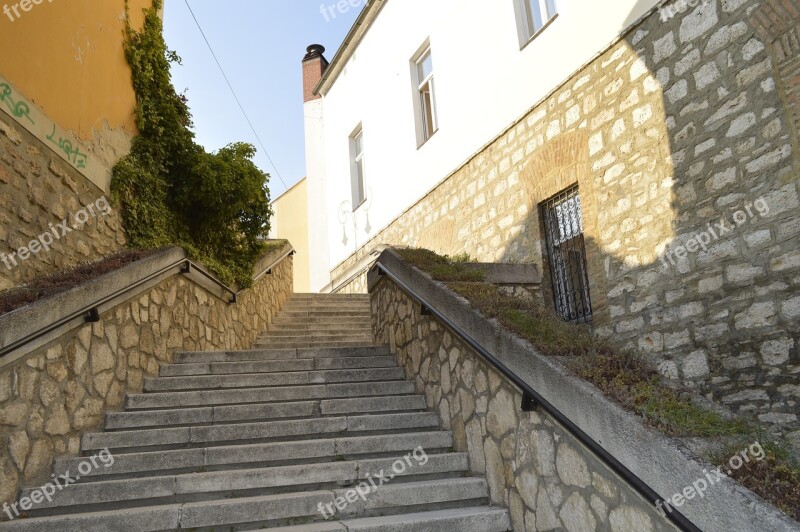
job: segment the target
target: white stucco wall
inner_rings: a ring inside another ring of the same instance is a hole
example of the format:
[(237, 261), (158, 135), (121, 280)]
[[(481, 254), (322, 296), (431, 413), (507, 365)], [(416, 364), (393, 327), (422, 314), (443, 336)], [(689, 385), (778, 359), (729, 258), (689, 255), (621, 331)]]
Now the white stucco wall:
[[(657, 0), (558, 0), (559, 17), (521, 51), (513, 0), (396, 0), (388, 2), (346, 66), (323, 99), (321, 121), (308, 118), (317, 101), (306, 105), (306, 127), (312, 245), (312, 290), (318, 290), (331, 281), (328, 272), (445, 178), (588, 61), (655, 4)], [(433, 55), (439, 131), (418, 150), (415, 129), (414, 99), (416, 95), (410, 60), (428, 38)], [(349, 136), (359, 124), (363, 124), (369, 203), (356, 212), (357, 231), (354, 235), (353, 219), (346, 219), (344, 228), (339, 207), (351, 197)], [(324, 216), (327, 235), (315, 234)], [(315, 212), (323, 204), (326, 212)]]

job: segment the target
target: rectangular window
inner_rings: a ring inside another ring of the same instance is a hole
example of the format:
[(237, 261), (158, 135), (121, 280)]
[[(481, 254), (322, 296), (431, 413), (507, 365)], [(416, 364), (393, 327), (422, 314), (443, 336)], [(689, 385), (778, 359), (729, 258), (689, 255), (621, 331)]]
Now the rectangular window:
[(544, 202), (542, 208), (547, 253), (553, 290), (553, 297), (556, 311), (564, 320), (572, 322), (591, 322), (592, 313), (583, 229), (582, 207), (577, 185), (573, 186)]
[(415, 62), (415, 70), (418, 94), (418, 137), (419, 145), (423, 144), (433, 136), (438, 129), (438, 122), (436, 109), (435, 85), (434, 81), (432, 56), (430, 48), (428, 46)]
[(517, 0), (520, 21), (520, 39), (523, 46), (548, 25), (557, 15), (556, 0)]
[(365, 189), (365, 171), (364, 148), (363, 131), (360, 125), (350, 139), (351, 151), (352, 199), (352, 210), (354, 211), (366, 200)]

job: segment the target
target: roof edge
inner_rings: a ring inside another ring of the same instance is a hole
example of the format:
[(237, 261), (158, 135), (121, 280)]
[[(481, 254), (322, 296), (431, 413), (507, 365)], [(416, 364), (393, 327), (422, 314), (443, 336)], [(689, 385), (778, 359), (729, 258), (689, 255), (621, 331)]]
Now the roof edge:
[(364, 7), (328, 66), (320, 81), (314, 90), (314, 95), (320, 95), (324, 92), (327, 92), (338, 77), (347, 61), (351, 57), (363, 38), (371, 27), (380, 12), (388, 0), (368, 0), (368, 4)]

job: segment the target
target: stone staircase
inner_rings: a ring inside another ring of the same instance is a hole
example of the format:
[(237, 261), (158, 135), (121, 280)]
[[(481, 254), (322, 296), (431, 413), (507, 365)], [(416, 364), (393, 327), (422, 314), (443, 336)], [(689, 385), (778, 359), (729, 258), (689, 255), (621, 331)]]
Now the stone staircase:
[[(507, 510), (489, 506), (486, 479), (470, 476), (467, 454), (452, 452), (453, 434), (440, 428), (437, 415), (428, 411), (424, 396), (418, 395), (385, 346), (371, 346), (369, 302), (364, 296), (295, 296), (259, 341), (257, 351), (236, 352), (176, 353), (173, 365), (163, 366), (159, 378), (146, 380), (144, 393), (128, 395), (124, 411), (106, 415), (105, 432), (85, 434), (81, 442), (81, 457), (55, 460), (54, 474), (81, 478), (35, 506), (25, 517), (0, 524), (2, 530), (28, 531), (71, 530), (155, 531), (184, 528), (204, 530), (269, 530), (280, 532), (377, 531), (454, 531), (496, 532), (511, 530)], [(33, 496), (34, 490), (26, 489), (21, 496)]]

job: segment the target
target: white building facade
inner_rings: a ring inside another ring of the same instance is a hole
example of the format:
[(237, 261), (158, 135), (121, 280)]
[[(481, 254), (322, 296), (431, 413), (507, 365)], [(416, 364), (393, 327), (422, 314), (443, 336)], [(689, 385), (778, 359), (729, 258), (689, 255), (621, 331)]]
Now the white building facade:
[[(593, 0), (497, 0), (489, 3), (476, 0), (372, 0), (368, 4), (341, 49), (324, 73), (305, 109), (306, 145), (312, 262), (311, 287), (314, 292), (335, 286), (331, 271), (483, 147), (588, 62), (656, 4), (656, 0), (616, 0), (610, 3)], [(355, 153), (357, 139), (360, 151)]]

